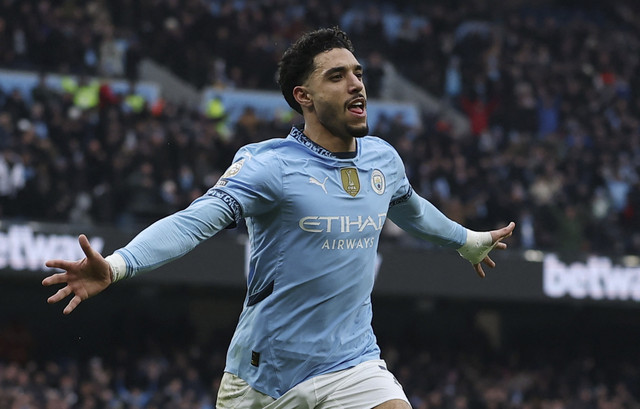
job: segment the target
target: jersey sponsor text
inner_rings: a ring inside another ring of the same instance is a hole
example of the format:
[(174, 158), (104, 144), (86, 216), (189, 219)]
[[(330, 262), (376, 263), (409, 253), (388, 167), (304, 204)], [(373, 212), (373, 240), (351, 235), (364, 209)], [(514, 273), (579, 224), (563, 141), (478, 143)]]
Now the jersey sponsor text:
[(365, 216), (361, 215), (355, 216), (307, 216), (300, 219), (298, 225), (304, 231), (312, 233), (325, 233), (338, 232), (343, 233), (362, 232), (366, 229), (372, 229), (375, 231), (379, 231), (383, 228), (386, 217), (386, 213), (381, 213), (375, 216)]
[(349, 250), (371, 248), (375, 246), (375, 237), (366, 237), (368, 238), (352, 239), (341, 239), (325, 240), (321, 248), (324, 250)]

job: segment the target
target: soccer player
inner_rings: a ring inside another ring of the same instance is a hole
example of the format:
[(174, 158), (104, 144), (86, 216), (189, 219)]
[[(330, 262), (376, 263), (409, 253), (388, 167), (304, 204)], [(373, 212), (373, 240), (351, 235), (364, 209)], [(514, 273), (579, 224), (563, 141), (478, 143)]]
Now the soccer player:
[(43, 285), (66, 284), (47, 300), (52, 304), (74, 294), (63, 313), (71, 313), (81, 301), (97, 294), (114, 282), (154, 268), (182, 256), (203, 241), (242, 218), (246, 219), (251, 249), (248, 288), (241, 316), (228, 350), (226, 366), (217, 398), (217, 408), (411, 408), (407, 397), (382, 359), (371, 325), (372, 311), (370, 298), (374, 283), (374, 266), (380, 233), (387, 217), (412, 234), (453, 249), (469, 260), (478, 274), (484, 278), (482, 262), (491, 267), (496, 265), (487, 254), (494, 248), (507, 248), (501, 240), (512, 234), (514, 224), (489, 232), (474, 232), (454, 222), (414, 192), (405, 175), (403, 163), (395, 150), (387, 142), (368, 134), (366, 94), (362, 70), (348, 36), (336, 27), (306, 33), (285, 52), (279, 64), (278, 80), (284, 96), (291, 107), (303, 115), (304, 124), (293, 128), (286, 138), (270, 140), (242, 147), (216, 185), (185, 209), (160, 220), (140, 232), (129, 244), (105, 258), (92, 249), (84, 235), (78, 238), (86, 257), (78, 261), (49, 260), (46, 266), (66, 270), (43, 279)]

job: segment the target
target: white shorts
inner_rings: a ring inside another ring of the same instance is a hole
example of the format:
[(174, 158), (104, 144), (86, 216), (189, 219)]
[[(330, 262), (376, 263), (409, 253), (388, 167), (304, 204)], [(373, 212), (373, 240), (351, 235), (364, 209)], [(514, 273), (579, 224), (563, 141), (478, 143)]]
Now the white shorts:
[(387, 370), (385, 360), (370, 360), (351, 368), (311, 378), (297, 385), (287, 392), (277, 400), (250, 387), (245, 381), (230, 373), (224, 373), (218, 393), (216, 409), (333, 409), (355, 409), (372, 408), (390, 400), (399, 399), (409, 403), (404, 391), (391, 372)]

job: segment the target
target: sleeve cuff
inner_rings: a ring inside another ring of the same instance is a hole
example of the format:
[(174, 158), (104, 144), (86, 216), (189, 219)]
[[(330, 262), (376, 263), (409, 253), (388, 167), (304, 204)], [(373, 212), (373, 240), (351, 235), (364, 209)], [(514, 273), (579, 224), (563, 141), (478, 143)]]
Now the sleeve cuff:
[(127, 268), (126, 263), (124, 259), (120, 254), (115, 253), (106, 257), (105, 259), (109, 264), (112, 276), (112, 283), (119, 281), (125, 277)]

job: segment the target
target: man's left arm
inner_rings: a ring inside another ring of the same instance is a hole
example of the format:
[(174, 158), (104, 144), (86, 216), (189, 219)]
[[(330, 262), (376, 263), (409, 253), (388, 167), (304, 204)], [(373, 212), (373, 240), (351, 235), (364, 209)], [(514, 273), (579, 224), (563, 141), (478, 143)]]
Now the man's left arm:
[(411, 235), (430, 241), (442, 246), (456, 249), (462, 257), (468, 260), (473, 266), (479, 277), (486, 277), (481, 262), (493, 268), (496, 264), (488, 255), (493, 248), (506, 249), (507, 245), (501, 241), (511, 235), (515, 227), (513, 222), (503, 228), (491, 231), (479, 232), (468, 229), (447, 217), (431, 203), (410, 190), (407, 199), (391, 206), (388, 212), (388, 218)]

